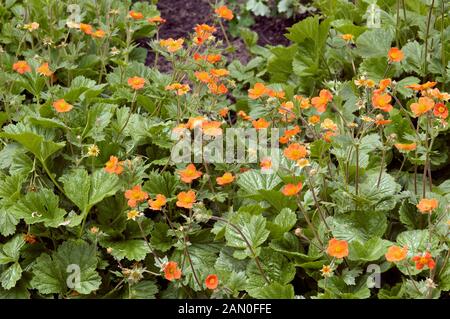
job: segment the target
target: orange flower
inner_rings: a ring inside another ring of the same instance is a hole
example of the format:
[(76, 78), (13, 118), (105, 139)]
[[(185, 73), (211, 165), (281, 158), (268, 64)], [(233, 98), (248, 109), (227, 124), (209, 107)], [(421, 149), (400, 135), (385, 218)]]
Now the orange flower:
[(223, 5), (225, 6), (221, 6), (215, 9), (215, 14), (216, 12), (217, 16), (226, 20), (232, 20), (234, 16), (232, 10), (230, 10), (227, 6)]
[(253, 89), (249, 89), (248, 91), (248, 95), (250, 99), (256, 99), (266, 94), (267, 90), (266, 86), (262, 83), (258, 82), (254, 85)]
[(85, 33), (85, 34), (90, 35), (93, 33), (93, 28), (92, 26), (88, 24), (80, 23), (80, 30)]
[(427, 81), (426, 83), (422, 84), (413, 84), (405, 86), (405, 88), (409, 88), (415, 91), (421, 91), (429, 89), (434, 87), (437, 83), (438, 82), (433, 82)]
[(209, 83), (211, 80), (211, 78), (208, 72), (202, 71), (198, 71), (194, 73), (195, 77), (201, 82), (205, 83)]
[(226, 117), (228, 115), (229, 111), (230, 110), (226, 107), (223, 108), (218, 111), (220, 112), (218, 112), (221, 117)]
[(424, 214), (430, 214), (437, 208), (439, 204), (438, 200), (433, 198), (432, 199), (422, 198), (416, 206), (421, 213)]
[(205, 284), (207, 288), (212, 290), (216, 289), (219, 283), (218, 276), (214, 274), (211, 274), (206, 277)]
[(222, 57), (220, 54), (211, 54), (206, 56), (206, 61), (213, 64), (221, 61)]
[(329, 241), (327, 249), (327, 254), (333, 257), (338, 258), (343, 258), (349, 255), (348, 247), (348, 242), (345, 240), (338, 240), (335, 238), (333, 238)]
[(406, 144), (400, 143), (396, 143), (395, 146), (399, 151), (408, 152), (416, 149), (416, 143), (404, 143)]
[(31, 72), (31, 68), (27, 62), (23, 60), (21, 60), (13, 64), (13, 70), (21, 74), (23, 74), (27, 72)]
[(125, 194), (125, 198), (128, 199), (128, 205), (131, 207), (136, 207), (139, 203), (144, 201), (148, 199), (148, 194), (142, 190), (140, 185), (136, 185), (131, 189), (126, 191)]
[(354, 36), (351, 34), (342, 34), (340, 37), (344, 40), (348, 42), (353, 41)]
[(176, 202), (176, 206), (184, 208), (191, 209), (196, 200), (196, 195), (194, 191), (192, 190), (190, 190), (186, 192), (180, 192), (177, 196), (178, 201)]
[(204, 24), (198, 25), (197, 23), (197, 25), (194, 29), (196, 33), (196, 37), (194, 39), (194, 43), (198, 45), (202, 44), (205, 41), (211, 37), (214, 32), (216, 32), (216, 28), (212, 26), (206, 25), (208, 24)]
[(300, 108), (304, 109), (308, 109), (311, 105), (310, 99), (302, 96), (295, 95), (294, 98), (298, 101), (300, 102)]
[(441, 101), (446, 101), (450, 100), (450, 94), (445, 92), (439, 92), (441, 91), (437, 88), (433, 89), (427, 89), (426, 91), (422, 91), (422, 95), (425, 96), (431, 97)]
[(253, 120), (252, 122), (252, 126), (257, 130), (264, 129), (270, 126), (270, 122), (266, 121), (264, 118), (260, 118), (257, 120)]
[(299, 184), (287, 184), (282, 188), (281, 192), (286, 196), (294, 196), (298, 194), (302, 189), (302, 185), (303, 186), (301, 182), (297, 183)]
[(180, 269), (179, 270), (178, 265), (176, 262), (170, 261), (165, 264), (164, 269), (165, 278), (170, 281), (176, 280), (181, 278), (182, 273)]
[(270, 158), (265, 158), (267, 159), (263, 159), (260, 163), (260, 167), (262, 171), (271, 169), (272, 165), (272, 162)]
[(203, 123), (204, 122), (208, 120), (205, 117), (201, 116), (196, 116), (198, 117), (193, 117), (189, 118), (189, 119), (186, 125), (191, 130), (197, 127), (201, 127)]
[(289, 136), (284, 135), (279, 138), (279, 143), (282, 144), (287, 144), (289, 142), (290, 138)]
[(222, 186), (225, 185), (229, 184), (233, 182), (235, 178), (231, 173), (227, 172), (225, 173), (224, 173), (222, 177), (217, 177), (216, 180), (217, 184)]
[(135, 77), (128, 78), (128, 85), (135, 90), (138, 90), (143, 88), (145, 84), (145, 79), (140, 77), (135, 76)]
[(105, 31), (104, 31), (100, 29), (96, 30), (96, 31), (92, 33), (92, 37), (97, 38), (103, 38), (105, 35), (106, 34)]
[(214, 82), (210, 82), (208, 85), (208, 87), (211, 93), (218, 95), (225, 94), (229, 91), (228, 90), (224, 84), (216, 85), (218, 84)]
[(176, 94), (180, 96), (185, 94), (190, 91), (190, 88), (188, 84), (172, 83), (174, 84), (169, 85), (165, 87), (165, 90), (170, 90), (175, 91)]
[(267, 95), (274, 98), (283, 99), (285, 98), (285, 92), (283, 91), (276, 91), (268, 88), (266, 94), (267, 92)]
[(313, 97), (311, 101), (312, 105), (315, 107), (318, 112), (322, 113), (326, 111), (327, 104), (331, 101), (332, 101), (333, 97), (330, 91), (326, 90), (327, 89), (322, 89), (319, 93), (319, 97)]
[(204, 121), (203, 120), (202, 125), (203, 134), (209, 136), (218, 136), (222, 135), (222, 128), (220, 127), (222, 123), (218, 121)]
[(437, 117), (442, 119), (446, 119), (447, 118), (449, 113), (448, 109), (445, 105), (444, 103), (436, 103), (436, 104), (433, 110), (433, 114)]
[(123, 162), (119, 162), (118, 158), (114, 156), (110, 156), (109, 160), (110, 161), (106, 162), (104, 170), (108, 173), (120, 175), (123, 171)]
[(428, 266), (429, 269), (434, 269), (436, 264), (431, 255), (427, 250), (426, 252), (420, 255), (417, 255), (412, 257), (412, 261), (414, 261), (416, 265), (415, 265), (417, 270), (421, 270), (426, 266)]
[(305, 147), (304, 146), (297, 143), (292, 143), (286, 148), (285, 148), (283, 152), (286, 157), (291, 160), (293, 160), (295, 161), (306, 157), (307, 153), (307, 151)]
[(395, 246), (396, 245), (389, 247), (386, 254), (385, 255), (386, 260), (390, 262), (398, 262), (404, 260), (406, 257), (408, 252), (408, 248), (406, 247), (401, 248), (403, 247)]
[(337, 124), (334, 123), (334, 121), (328, 118), (326, 118), (321, 124), (321, 128), (326, 130), (330, 130), (334, 132), (338, 130), (338, 128)]
[(130, 12), (129, 10), (129, 15), (132, 19), (137, 20), (143, 19), (144, 17), (144, 16), (141, 12), (137, 12), (132, 10)]
[(294, 106), (293, 102), (289, 101), (287, 101), (282, 103), (278, 111), (281, 115), (282, 114), (292, 113), (292, 108), (293, 110)]
[(308, 123), (312, 125), (314, 125), (320, 122), (320, 116), (318, 115), (313, 115), (308, 118)]
[(378, 94), (384, 92), (386, 89), (387, 88), (391, 86), (392, 82), (390, 78), (386, 78), (388, 79), (383, 79), (380, 81), (378, 90), (373, 91)]
[(41, 75), (49, 77), (53, 75), (53, 73), (50, 69), (49, 66), (50, 65), (46, 62), (37, 68), (37, 72)]
[(172, 53), (177, 51), (181, 49), (183, 45), (184, 41), (183, 37), (176, 40), (172, 39), (174, 38), (169, 38), (167, 39), (163, 39), (159, 42), (161, 46), (165, 48), (170, 52)]
[(59, 99), (53, 103), (53, 106), (58, 113), (62, 113), (69, 112), (73, 107), (74, 106), (68, 103), (63, 99)]
[(301, 130), (299, 126), (297, 125), (295, 126), (293, 126), (295, 127), (289, 130), (286, 130), (284, 133), (285, 136), (290, 138), (296, 135), (301, 132)]
[(157, 194), (155, 200), (148, 200), (148, 203), (150, 207), (150, 209), (155, 210), (161, 210), (162, 206), (166, 205), (167, 201), (165, 196), (161, 194)]
[(226, 69), (212, 69), (211, 71), (210, 69), (210, 74), (215, 77), (223, 77), (229, 75), (229, 71)]
[(251, 117), (248, 115), (247, 114), (245, 111), (241, 110), (236, 114), (244, 120), (251, 120)]
[(427, 97), (420, 97), (418, 101), (419, 102), (413, 103), (410, 105), (412, 111), (415, 117), (421, 116), (422, 115), (433, 109), (435, 103), (434, 102), (431, 98)]
[(403, 60), (404, 58), (404, 53), (399, 49), (395, 47), (392, 47), (388, 52), (388, 58), (390, 63), (395, 62), (399, 62)]
[(182, 181), (186, 183), (190, 183), (194, 180), (202, 176), (202, 172), (196, 170), (196, 169), (195, 165), (191, 163), (183, 170), (178, 170), (178, 174), (179, 174)]
[(372, 97), (372, 101), (373, 107), (381, 110), (386, 112), (390, 112), (393, 108), (393, 107), (390, 103), (392, 99), (392, 98), (388, 93), (384, 94), (374, 93)]
[(155, 24), (161, 24), (166, 23), (166, 19), (164, 19), (160, 16), (156, 16), (156, 17), (149, 18), (146, 20), (150, 23)]
[(326, 142), (330, 143), (331, 141), (331, 137), (336, 136), (337, 134), (337, 132), (329, 130), (327, 131), (323, 134), (323, 138)]

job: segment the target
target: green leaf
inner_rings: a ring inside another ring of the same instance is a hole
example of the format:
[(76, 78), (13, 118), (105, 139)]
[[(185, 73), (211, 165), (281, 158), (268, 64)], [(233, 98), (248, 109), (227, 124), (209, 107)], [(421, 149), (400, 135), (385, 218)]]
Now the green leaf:
[(0, 280), (1, 284), (4, 289), (8, 290), (14, 287), (15, 286), (17, 281), (21, 278), (22, 274), (22, 269), (19, 263), (17, 262), (16, 262), (10, 266), (4, 271), (2, 273), (0, 276)]
[(240, 175), (237, 182), (238, 186), (248, 194), (256, 194), (260, 190), (271, 190), (275, 188), (282, 180), (275, 174), (264, 174), (257, 170), (250, 170)]
[(110, 241), (106, 241), (100, 242), (103, 247), (108, 248), (112, 248), (111, 255), (119, 261), (125, 258), (129, 260), (134, 260), (139, 261), (145, 259), (146, 255), (151, 251), (148, 246), (144, 240), (134, 239), (132, 240), (127, 240), (115, 242)]
[[(59, 246), (57, 250), (50, 255), (44, 254), (37, 258), (32, 270), (34, 276), (31, 281), (31, 286), (43, 294), (59, 293), (63, 294), (67, 293), (69, 289), (68, 284), (73, 285), (73, 289), (81, 294), (88, 294), (98, 289), (101, 283), (101, 278), (96, 271), (97, 264), (96, 249), (95, 245), (91, 245), (81, 240), (68, 240)], [(79, 267), (79, 278), (73, 267)]]
[(22, 235), (16, 235), (10, 240), (1, 247), (0, 248), (0, 265), (5, 264), (12, 262), (16, 262), (19, 260), (20, 252), (25, 243), (25, 242)]
[(146, 281), (141, 281), (138, 283), (130, 287), (129, 295), (126, 296), (130, 298), (131, 299), (155, 299), (155, 295), (156, 295), (158, 291), (158, 287), (154, 281), (150, 280), (144, 280)]
[(1, 207), (0, 210), (0, 233), (4, 236), (8, 236), (15, 233), (16, 227), (16, 226), (19, 222), (19, 218), (18, 218), (7, 208)]
[(157, 222), (159, 223), (156, 223), (152, 232), (150, 242), (152, 246), (153, 247), (163, 252), (164, 252), (170, 249), (175, 242), (172, 237), (167, 234), (168, 229), (169, 231), (169, 226), (165, 223), (161, 222)]
[(349, 260), (358, 261), (365, 261), (363, 262), (373, 261), (377, 260), (385, 254), (387, 249), (391, 244), (389, 241), (382, 239), (378, 237), (374, 237), (364, 242), (362, 242), (355, 240), (350, 243), (349, 248)]
[(387, 29), (377, 28), (379, 29), (371, 29), (363, 33), (357, 38), (356, 43), (356, 48), (355, 52), (359, 55), (364, 58), (377, 57), (387, 57), (388, 52), (391, 47), (391, 45), (394, 36), (393, 32)]
[(356, 211), (349, 214), (342, 214), (333, 217), (333, 222), (332, 233), (337, 238), (346, 240), (350, 242), (356, 240), (363, 242), (373, 237), (382, 237), (387, 227), (387, 219), (384, 213), (373, 211), (363, 212), (365, 211)]
[(284, 233), (292, 229), (295, 224), (297, 220), (296, 214), (290, 208), (285, 208), (274, 218), (273, 222), (268, 222), (267, 228), (269, 229), (273, 238), (277, 238), (282, 237)]
[(355, 279), (362, 274), (362, 270), (359, 268), (357, 268), (350, 270), (347, 268), (342, 272), (342, 280), (348, 285), (356, 285), (356, 283)]
[(262, 299), (294, 299), (294, 289), (291, 284), (285, 285), (275, 282), (267, 286), (262, 287), (252, 290), (251, 296), (255, 298)]
[(405, 72), (414, 72), (419, 75), (423, 75), (422, 71), (423, 59), (423, 54), (424, 50), (423, 46), (416, 41), (411, 41), (413, 42), (409, 42), (404, 46), (403, 46), (402, 50), (405, 56), (404, 60), (401, 62), (401, 66), (402, 66)]
[(17, 202), (11, 209), (18, 218), (23, 218), (27, 224), (33, 224), (43, 222), (46, 227), (58, 227), (63, 222), (66, 211), (58, 207), (59, 203), (59, 197), (52, 192), (54, 191), (47, 189), (42, 189), (37, 192), (31, 192)]
[(172, 174), (168, 172), (163, 172), (162, 174), (158, 172), (151, 172), (148, 177), (148, 181), (145, 182), (143, 186), (143, 190), (147, 191), (150, 195), (163, 194), (168, 198), (172, 197), (175, 193), (178, 185), (179, 185), (179, 180)]

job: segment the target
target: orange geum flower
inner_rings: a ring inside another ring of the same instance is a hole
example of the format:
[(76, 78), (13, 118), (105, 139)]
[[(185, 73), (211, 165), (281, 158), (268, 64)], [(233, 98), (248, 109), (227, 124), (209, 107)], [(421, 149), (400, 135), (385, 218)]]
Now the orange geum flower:
[(191, 130), (198, 127), (202, 127), (203, 123), (204, 122), (208, 120), (205, 117), (201, 116), (196, 116), (198, 117), (193, 117), (189, 118), (189, 119), (186, 125), (187, 125), (187, 129), (188, 128)]
[(415, 150), (417, 146), (416, 143), (396, 143), (395, 146), (398, 150), (403, 152), (407, 152)]
[(426, 251), (425, 253), (418, 255), (412, 257), (412, 261), (416, 263), (415, 264), (417, 270), (421, 270), (426, 266), (430, 269), (436, 268), (435, 267), (436, 264), (431, 255), (430, 252)]
[(180, 96), (185, 94), (190, 91), (190, 88), (188, 84), (173, 83), (173, 84), (166, 86), (165, 89), (168, 90), (175, 91), (176, 94)]
[(227, 6), (223, 5), (215, 9), (215, 12), (217, 16), (226, 20), (232, 20), (234, 16), (232, 10), (230, 10)]
[(354, 41), (353, 40), (354, 36), (351, 34), (342, 34), (340, 37), (344, 40), (348, 42)]
[(333, 238), (328, 242), (327, 253), (327, 254), (333, 257), (338, 258), (343, 258), (349, 255), (348, 247), (348, 242), (345, 240), (339, 240), (335, 238)]
[(202, 71), (196, 71), (194, 74), (198, 81), (205, 83), (209, 83), (212, 80), (208, 72)]
[(281, 103), (281, 106), (279, 108), (278, 112), (281, 114), (293, 113), (292, 112), (292, 108), (293, 110), (294, 106), (293, 102), (289, 101), (288, 101)]
[(138, 90), (143, 88), (145, 84), (145, 79), (140, 77), (134, 76), (135, 77), (128, 78), (127, 83), (128, 81), (128, 85), (135, 90)]
[(327, 118), (321, 123), (321, 128), (327, 130), (336, 131), (338, 130), (338, 126), (331, 119)]
[(229, 184), (233, 182), (235, 178), (231, 173), (227, 172), (223, 174), (223, 176), (219, 177), (216, 178), (216, 180), (217, 184), (222, 186), (225, 185)]
[(444, 103), (436, 103), (436, 104), (433, 110), (433, 114), (437, 117), (442, 119), (446, 119), (447, 118), (449, 113), (448, 109)]
[(245, 111), (241, 110), (236, 114), (244, 120), (251, 120), (251, 117), (248, 115), (247, 114)]
[(399, 49), (395, 47), (392, 47), (388, 52), (388, 58), (390, 63), (395, 62), (399, 62), (403, 60), (404, 58), (404, 53)]
[(194, 164), (190, 163), (192, 164), (187, 165), (187, 167), (186, 168), (182, 170), (178, 170), (178, 174), (179, 174), (182, 181), (186, 183), (192, 183), (192, 181), (202, 176), (202, 172), (198, 171), (197, 170)]
[(438, 100), (442, 101), (446, 101), (450, 100), (450, 94), (449, 94), (445, 92), (439, 92), (441, 91), (437, 88), (433, 89), (427, 89), (426, 91), (422, 91), (422, 95), (432, 97)]
[(207, 288), (212, 290), (216, 289), (219, 283), (218, 276), (214, 274), (211, 274), (207, 276), (205, 280), (205, 284)]
[(405, 86), (405, 88), (409, 88), (415, 91), (421, 91), (429, 89), (434, 87), (437, 83), (438, 82), (433, 82), (427, 81), (426, 83), (422, 84), (413, 84)]
[(215, 31), (216, 33), (216, 28), (212, 26), (206, 25), (208, 24), (204, 24), (198, 25), (197, 23), (197, 25), (194, 29), (196, 33), (196, 37), (194, 39), (194, 43), (198, 45), (202, 44), (202, 43), (210, 38)]
[(390, 78), (386, 78), (388, 79), (384, 79), (380, 80), (378, 87), (379, 87), (378, 89), (374, 91), (374, 92), (378, 94), (384, 92), (386, 89), (387, 88), (391, 86), (392, 82)]
[(282, 91), (276, 91), (269, 88), (268, 87), (266, 94), (267, 92), (267, 95), (274, 98), (283, 99), (285, 98), (285, 92), (281, 90)]
[(38, 75), (39, 74), (43, 76), (49, 77), (53, 75), (53, 73), (50, 69), (49, 66), (50, 65), (46, 62), (37, 68)]
[(69, 112), (73, 107), (74, 106), (68, 103), (63, 99), (56, 100), (53, 104), (54, 109), (59, 113), (62, 113)]
[(130, 12), (129, 10), (129, 15), (132, 19), (136, 20), (140, 20), (144, 18), (144, 16), (141, 12), (137, 12), (132, 10)]
[(326, 131), (323, 135), (323, 138), (326, 142), (330, 143), (333, 136), (337, 136), (337, 132), (332, 131), (330, 130)]
[(229, 91), (223, 83), (219, 85), (218, 84), (214, 82), (210, 82), (208, 85), (208, 87), (211, 93), (213, 94), (220, 95), (225, 94)]
[(419, 102), (413, 103), (410, 105), (412, 111), (415, 117), (421, 116), (421, 115), (425, 114), (433, 108), (435, 104), (433, 100), (431, 98), (427, 97), (420, 97), (418, 101)]
[(203, 122), (202, 123), (202, 130), (204, 135), (211, 136), (218, 136), (222, 135), (222, 130), (221, 125), (222, 123), (218, 121), (205, 121)]
[(176, 206), (184, 208), (191, 209), (196, 200), (196, 195), (194, 191), (192, 190), (190, 190), (186, 192), (180, 192), (177, 196), (178, 201), (176, 202)]
[(252, 122), (252, 126), (257, 130), (268, 128), (270, 126), (270, 122), (266, 121), (264, 118), (260, 118), (257, 120), (253, 120)]
[(297, 143), (293, 143), (289, 145), (288, 146), (288, 147), (284, 149), (283, 153), (288, 159), (296, 161), (300, 159), (305, 158), (307, 154), (307, 150), (306, 147)]
[(88, 35), (91, 35), (93, 32), (93, 28), (92, 26), (88, 24), (80, 23), (79, 27), (81, 31)]
[(215, 77), (223, 77), (229, 75), (229, 71), (225, 69), (212, 69), (211, 71), (210, 69), (210, 74)]
[(319, 97), (313, 97), (311, 100), (311, 104), (315, 107), (318, 112), (322, 113), (326, 111), (327, 104), (331, 101), (332, 101), (333, 97), (330, 91), (326, 90), (327, 89), (322, 89), (319, 93)]
[(298, 194), (302, 189), (303, 186), (301, 182), (297, 183), (299, 184), (286, 184), (281, 190), (282, 194), (286, 196), (294, 196)]
[(290, 137), (285, 135), (281, 136), (279, 139), (279, 143), (282, 144), (286, 144), (290, 141)]
[(253, 88), (248, 90), (248, 95), (250, 99), (256, 99), (262, 96), (267, 93), (267, 89), (265, 85), (262, 83), (258, 82), (256, 82)]
[(159, 42), (162, 47), (166, 48), (169, 52), (173, 53), (181, 49), (183, 45), (184, 41), (183, 37), (176, 40), (173, 39), (173, 38), (169, 38), (167, 39), (163, 39)]
[(390, 262), (397, 262), (401, 261), (405, 259), (408, 253), (408, 248), (406, 247), (401, 248), (403, 247), (395, 246), (396, 245), (389, 247), (386, 254), (385, 255), (386, 260)]
[(285, 136), (289, 137), (289, 138), (294, 136), (301, 132), (301, 130), (299, 126), (297, 125), (295, 126), (291, 129), (285, 131), (284, 134)]
[(118, 158), (115, 156), (113, 156), (111, 155), (108, 162), (106, 162), (104, 170), (108, 173), (113, 174), (120, 175), (123, 171), (123, 162), (119, 162)]
[(156, 16), (156, 17), (149, 18), (146, 20), (150, 23), (155, 24), (161, 24), (166, 23), (166, 19), (164, 19), (160, 16)]
[(430, 214), (438, 207), (439, 203), (437, 199), (433, 198), (432, 199), (422, 198), (416, 206), (421, 213), (424, 214)]
[(31, 72), (31, 68), (27, 62), (23, 60), (21, 60), (13, 64), (13, 70), (21, 74), (23, 74), (27, 72)]
[(170, 281), (180, 279), (182, 274), (181, 269), (178, 268), (178, 264), (177, 263), (173, 261), (168, 261), (164, 266), (164, 270), (165, 278)]
[(320, 116), (318, 115), (313, 115), (308, 118), (308, 123), (312, 125), (314, 125), (320, 122)]
[(131, 207), (136, 207), (139, 203), (144, 201), (148, 199), (148, 193), (144, 191), (142, 191), (141, 185), (137, 185), (132, 188), (133, 189), (126, 190), (125, 194), (125, 198), (128, 199), (128, 205)]
[(105, 33), (106, 34), (104, 30), (99, 29), (97, 30), (90, 35), (94, 38), (101, 38), (105, 37)]
[(206, 59), (206, 61), (212, 64), (216, 63), (221, 61), (222, 57), (220, 54), (211, 54), (207, 55), (205, 59)]
[(161, 209), (167, 202), (167, 200), (165, 196), (161, 194), (157, 194), (155, 200), (148, 200), (148, 202), (150, 209), (155, 210), (161, 210)]
[(393, 107), (390, 103), (392, 99), (391, 95), (387, 94), (388, 93), (382, 94), (373, 93), (372, 100), (373, 107), (381, 110), (385, 112), (390, 112), (393, 108)]
[(218, 112), (221, 117), (226, 117), (228, 115), (229, 111), (230, 110), (226, 107), (223, 108), (218, 111)]

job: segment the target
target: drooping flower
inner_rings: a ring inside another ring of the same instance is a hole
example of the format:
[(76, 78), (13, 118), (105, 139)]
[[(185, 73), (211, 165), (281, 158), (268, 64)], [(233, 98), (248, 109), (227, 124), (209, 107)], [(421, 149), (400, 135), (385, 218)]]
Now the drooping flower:
[(140, 77), (134, 76), (135, 77), (128, 78), (127, 82), (129, 86), (135, 90), (138, 90), (143, 88), (145, 84), (145, 79)]
[(398, 262), (404, 260), (406, 257), (408, 252), (408, 248), (405, 246), (406, 247), (402, 247), (396, 246), (395, 245), (390, 247), (389, 247), (386, 254), (385, 255), (386, 260), (390, 262)]
[(218, 85), (216, 82), (213, 81), (209, 83), (208, 86), (209, 89), (212, 94), (221, 95), (225, 94), (229, 91), (228, 90), (224, 84), (222, 83)]
[(430, 199), (424, 198), (419, 201), (419, 202), (416, 206), (418, 209), (422, 214), (430, 214), (438, 207), (439, 203), (439, 202), (437, 199), (433, 198)]
[(79, 27), (81, 31), (88, 35), (91, 35), (93, 32), (93, 27), (91, 25), (83, 23), (80, 23)]
[(128, 205), (131, 207), (136, 207), (139, 203), (144, 201), (148, 199), (148, 193), (142, 190), (141, 185), (137, 185), (130, 189), (125, 192), (125, 198), (128, 199)]
[(154, 200), (149, 199), (148, 202), (150, 209), (155, 210), (161, 210), (161, 209), (165, 204), (166, 206), (167, 201), (166, 197), (162, 194), (157, 194), (156, 197), (156, 199)]
[(19, 74), (23, 74), (29, 72), (31, 72), (31, 68), (27, 62), (23, 60), (20, 60), (13, 64), (13, 70), (19, 73)]
[(262, 83), (259, 82), (255, 83), (254, 87), (248, 90), (248, 95), (250, 99), (256, 99), (262, 96), (267, 93), (267, 89), (265, 85)]
[(228, 115), (229, 111), (230, 110), (226, 107), (223, 108), (218, 111), (218, 112), (220, 116), (224, 118)]
[(442, 119), (446, 119), (447, 118), (449, 113), (448, 109), (444, 103), (436, 103), (436, 104), (433, 110), (433, 114), (437, 117)]
[(180, 192), (177, 196), (178, 201), (176, 202), (176, 206), (189, 209), (192, 208), (196, 200), (196, 193), (192, 190), (190, 190), (186, 192)]
[(257, 130), (268, 128), (270, 126), (270, 122), (266, 121), (264, 118), (260, 118), (257, 120), (252, 121), (252, 126)]
[(210, 74), (214, 77), (222, 77), (227, 76), (229, 75), (229, 71), (226, 69), (212, 69), (211, 71), (210, 69)]
[(406, 85), (405, 88), (409, 88), (415, 91), (421, 91), (429, 89), (434, 87), (437, 83), (438, 82), (433, 82), (427, 81), (426, 83), (422, 84), (415, 84), (415, 83), (410, 85)]
[(197, 170), (194, 164), (190, 163), (192, 164), (187, 165), (187, 167), (186, 168), (182, 170), (178, 170), (178, 173), (182, 181), (186, 183), (192, 183), (192, 181), (202, 176), (202, 172), (198, 171)]
[(408, 152), (416, 149), (417, 146), (416, 143), (396, 143), (395, 146), (398, 150), (404, 152)]
[(106, 162), (105, 167), (104, 169), (107, 173), (120, 175), (123, 171), (123, 162), (119, 162), (118, 158), (115, 156), (113, 156), (111, 155), (108, 162)]
[(69, 112), (73, 107), (74, 106), (68, 103), (63, 99), (56, 100), (53, 104), (54, 109), (59, 113), (62, 113)]
[(172, 53), (173, 53), (181, 49), (183, 45), (184, 41), (183, 37), (176, 40), (172, 39), (174, 38), (169, 38), (167, 39), (163, 39), (159, 42), (162, 47), (166, 48), (166, 50)]
[(303, 186), (301, 182), (300, 182), (296, 184), (286, 184), (281, 190), (282, 194), (286, 196), (294, 196), (298, 194), (302, 189)]
[(166, 19), (164, 19), (160, 16), (155, 16), (157, 17), (148, 18), (147, 21), (152, 24), (161, 24), (166, 23)]
[(415, 117), (421, 116), (422, 115), (433, 109), (433, 108), (435, 104), (433, 100), (431, 98), (427, 97), (420, 97), (418, 101), (419, 102), (413, 103), (410, 105), (412, 111)]
[(284, 149), (283, 153), (288, 159), (296, 161), (307, 156), (307, 151), (306, 147), (297, 143), (293, 143), (289, 145), (288, 146), (288, 147)]
[(328, 242), (327, 253), (327, 254), (333, 257), (338, 258), (343, 258), (347, 256), (348, 256), (349, 252), (348, 247), (348, 242), (345, 240), (339, 240), (335, 238), (333, 238)]
[(236, 114), (244, 120), (251, 120), (251, 117), (248, 115), (247, 114), (245, 111), (241, 110)]
[(176, 95), (178, 95), (180, 96), (185, 94), (190, 91), (190, 86), (187, 84), (174, 83), (165, 87), (165, 90), (174, 91), (175, 91)]
[(348, 42), (354, 41), (353, 40), (354, 36), (351, 34), (342, 34), (340, 37), (344, 40)]
[(205, 284), (207, 288), (212, 290), (216, 289), (219, 283), (218, 276), (215, 274), (211, 274), (207, 276), (205, 280)]
[(223, 5), (215, 9), (215, 12), (217, 16), (226, 20), (232, 20), (234, 17), (232, 10), (230, 10), (227, 6)]
[(206, 24), (197, 25), (194, 29), (196, 34), (194, 38), (194, 43), (198, 45), (200, 45), (211, 37), (214, 32), (216, 32), (216, 28), (214, 26), (210, 26)]
[(45, 63), (41, 64), (37, 69), (37, 73), (43, 76), (49, 77), (53, 75), (53, 72), (50, 70), (49, 65), (46, 61)]
[(165, 278), (170, 281), (180, 279), (182, 274), (181, 269), (178, 268), (178, 264), (177, 263), (173, 261), (168, 261), (164, 266), (164, 270)]
[(132, 19), (136, 20), (140, 20), (144, 18), (144, 17), (143, 13), (134, 11), (135, 10), (131, 10), (130, 12), (129, 10), (129, 15)]
[(330, 91), (326, 90), (327, 89), (322, 89), (319, 93), (319, 97), (313, 97), (311, 100), (311, 104), (315, 107), (318, 112), (322, 113), (326, 111), (327, 105), (333, 98), (333, 96)]
[(392, 99), (391, 95), (384, 93), (385, 94), (374, 93), (372, 97), (372, 101), (373, 107), (381, 110), (385, 112), (390, 112), (393, 108), (393, 107), (390, 103)]
[(216, 179), (217, 184), (222, 186), (225, 185), (229, 184), (233, 182), (235, 178), (231, 173), (227, 172), (222, 175), (224, 176), (218, 177)]
[(388, 58), (390, 63), (395, 62), (399, 62), (403, 60), (404, 58), (404, 54), (401, 50), (396, 47), (392, 47), (388, 52)]
[(97, 30), (90, 35), (94, 38), (101, 38), (105, 37), (106, 34), (104, 30), (100, 29)]
[(436, 264), (431, 255), (430, 252), (427, 251), (422, 254), (418, 255), (412, 257), (412, 261), (416, 263), (415, 264), (417, 270), (422, 270), (426, 265), (429, 269), (433, 269), (434, 268)]

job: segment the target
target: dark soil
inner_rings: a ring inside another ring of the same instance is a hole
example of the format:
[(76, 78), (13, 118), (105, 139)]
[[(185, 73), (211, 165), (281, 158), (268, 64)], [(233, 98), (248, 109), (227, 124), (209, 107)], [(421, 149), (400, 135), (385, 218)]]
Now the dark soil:
[[(157, 6), (160, 11), (161, 16), (168, 21), (160, 27), (159, 33), (160, 39), (171, 38), (186, 38), (193, 30), (196, 25), (204, 23), (209, 24), (213, 24), (214, 14), (213, 9), (208, 2), (208, 0), (159, 0)], [(300, 19), (286, 19), (282, 17), (255, 17), (255, 22), (250, 28), (259, 34), (258, 44), (262, 46), (269, 45), (289, 45), (289, 40), (284, 37), (287, 28), (296, 23)], [(250, 57), (243, 42), (239, 37), (233, 38), (228, 34), (235, 51), (227, 57), (231, 59), (238, 59), (243, 63), (247, 63)], [(153, 52), (149, 50), (146, 62), (147, 65), (153, 65), (155, 56)], [(159, 59), (158, 64), (161, 71), (166, 71), (170, 68), (163, 59)], [(220, 29), (216, 34), (217, 38), (223, 39)], [(145, 41), (141, 41), (141, 45), (146, 46)], [(228, 23), (224, 22), (225, 29)]]

